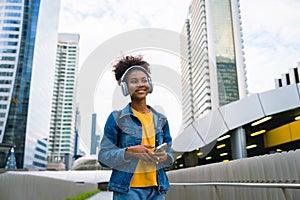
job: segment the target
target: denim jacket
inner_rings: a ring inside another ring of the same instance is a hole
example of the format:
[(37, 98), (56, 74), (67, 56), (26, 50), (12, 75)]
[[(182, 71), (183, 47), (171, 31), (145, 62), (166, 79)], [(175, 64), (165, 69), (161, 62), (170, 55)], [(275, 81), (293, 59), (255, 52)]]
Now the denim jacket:
[[(122, 110), (118, 111), (114, 111), (109, 115), (104, 128), (104, 135), (101, 142), (98, 158), (99, 161), (102, 166), (112, 168), (112, 174), (108, 185), (108, 189), (111, 190), (125, 193), (129, 191), (130, 183), (138, 162), (138, 158), (131, 158), (127, 161), (124, 157), (124, 154), (127, 147), (137, 145), (141, 145), (142, 139), (142, 124), (131, 110), (130, 103)], [(151, 110), (153, 114), (153, 118), (156, 134), (155, 147), (165, 142), (168, 144), (167, 149), (168, 158), (165, 162), (157, 164), (157, 182), (159, 191), (164, 193), (170, 189), (168, 178), (165, 172), (164, 168), (172, 165), (174, 161), (171, 148), (172, 140), (169, 129), (167, 118), (153, 109), (152, 107), (148, 106)]]

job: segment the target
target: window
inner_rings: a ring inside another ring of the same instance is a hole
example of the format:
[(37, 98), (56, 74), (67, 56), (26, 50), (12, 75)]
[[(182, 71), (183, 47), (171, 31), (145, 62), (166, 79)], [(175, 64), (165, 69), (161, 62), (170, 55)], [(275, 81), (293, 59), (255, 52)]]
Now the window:
[(12, 80), (0, 80), (0, 84), (11, 84), (12, 82)]
[(0, 60), (5, 61), (15, 61), (16, 58), (14, 57), (10, 57), (6, 56), (8, 57), (4, 56), (2, 57), (0, 57)]
[[(0, 92), (9, 92), (10, 90), (10, 88), (0, 88)], [(0, 105), (0, 110), (1, 108), (1, 103)]]
[(0, 13), (0, 16), (11, 17), (21, 17), (21, 13), (13, 13), (7, 12), (9, 13)]
[(22, 3), (22, 0), (0, 0), (0, 2), (4, 2), (13, 3)]
[[(21, 6), (1, 6), (0, 9), (9, 10), (21, 10)], [(1, 2), (1, 1), (0, 0), (0, 2)]]
[(20, 36), (17, 34), (0, 34), (0, 38), (17, 38)]
[(2, 27), (2, 30), (5, 31), (19, 31), (19, 27)]
[(6, 68), (13, 69), (14, 67), (14, 65), (8, 64), (0, 64), (0, 68)]
[(17, 46), (18, 44), (18, 42), (2, 41), (1, 40), (0, 45), (7, 46)]
[[(13, 72), (0, 72), (0, 76), (13, 76)], [(0, 89), (1, 89), (1, 88), (0, 87)]]
[(20, 20), (0, 20), (0, 23), (3, 24), (20, 24)]

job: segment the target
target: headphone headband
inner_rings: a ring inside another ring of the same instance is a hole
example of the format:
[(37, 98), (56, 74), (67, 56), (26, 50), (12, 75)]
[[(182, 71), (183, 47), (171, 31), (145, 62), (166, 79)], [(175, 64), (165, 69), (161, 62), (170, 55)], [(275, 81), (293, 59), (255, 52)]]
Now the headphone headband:
[(150, 77), (150, 75), (148, 71), (143, 67), (138, 65), (134, 65), (134, 66), (129, 67), (124, 73), (121, 78), (120, 81), (123, 82), (125, 77), (129, 71), (133, 70), (134, 69), (139, 69), (146, 73), (147, 77)]

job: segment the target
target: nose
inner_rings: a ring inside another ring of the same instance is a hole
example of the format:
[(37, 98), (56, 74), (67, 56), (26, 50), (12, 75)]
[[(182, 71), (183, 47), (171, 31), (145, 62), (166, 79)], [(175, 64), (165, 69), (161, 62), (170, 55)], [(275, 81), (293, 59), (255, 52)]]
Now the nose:
[(138, 87), (142, 87), (146, 85), (148, 82), (143, 80), (139, 81), (138, 81), (137, 85)]
[(137, 86), (140, 87), (144, 87), (146, 83), (142, 82), (144, 81), (139, 81)]

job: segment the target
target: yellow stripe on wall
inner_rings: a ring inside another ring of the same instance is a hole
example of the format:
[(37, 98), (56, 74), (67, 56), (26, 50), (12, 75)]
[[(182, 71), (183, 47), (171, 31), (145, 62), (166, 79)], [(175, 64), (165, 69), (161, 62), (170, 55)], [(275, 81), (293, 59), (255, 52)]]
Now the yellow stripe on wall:
[(299, 140), (300, 138), (300, 121), (296, 121), (291, 123), (290, 122), (291, 135), (292, 141)]
[(264, 134), (264, 143), (266, 148), (268, 147), (272, 147), (277, 145), (286, 143), (297, 140), (300, 140), (300, 121), (294, 121), (294, 122), (287, 124), (272, 130), (268, 131)]
[(285, 124), (287, 125), (284, 125), (275, 129), (268, 131), (264, 134), (264, 139), (265, 147), (270, 147), (275, 146), (277, 145), (286, 143), (292, 141), (291, 133), (290, 128), (290, 124)]

